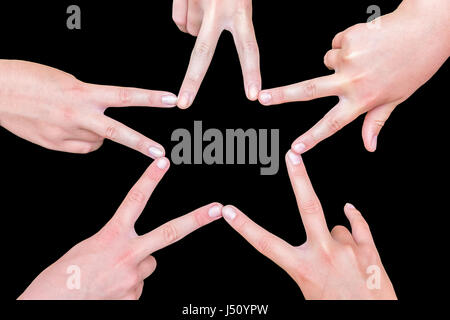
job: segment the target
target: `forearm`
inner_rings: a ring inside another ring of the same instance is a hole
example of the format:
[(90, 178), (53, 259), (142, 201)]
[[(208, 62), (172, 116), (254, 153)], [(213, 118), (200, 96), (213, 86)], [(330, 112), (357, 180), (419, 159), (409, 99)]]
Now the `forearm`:
[(446, 53), (447, 57), (450, 55), (450, 1), (446, 0), (404, 0), (397, 10), (403, 11), (407, 14), (410, 14), (412, 19), (419, 20), (423, 24), (423, 28), (426, 28), (429, 32), (429, 36), (435, 38), (441, 45), (442, 50)]

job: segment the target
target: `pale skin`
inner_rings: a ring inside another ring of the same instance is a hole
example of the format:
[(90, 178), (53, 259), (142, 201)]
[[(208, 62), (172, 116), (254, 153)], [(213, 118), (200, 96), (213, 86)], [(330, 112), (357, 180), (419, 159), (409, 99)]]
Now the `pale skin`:
[(325, 139), (331, 136), (361, 115), (366, 114), (362, 130), (362, 136), (365, 148), (371, 152), (376, 151), (379, 132), (394, 109), (401, 103), (410, 97), (413, 93), (433, 76), (450, 55), (450, 2), (446, 0), (405, 0), (394, 12), (380, 17), (373, 22), (355, 25), (336, 35), (332, 42), (332, 49), (325, 54), (324, 63), (330, 70), (334, 70), (333, 74), (282, 87), (260, 91), (259, 100), (265, 106), (297, 101), (306, 101), (329, 96), (339, 96), (339, 103), (333, 108), (313, 127), (293, 142), (292, 150), (300, 154), (309, 150)]
[[(285, 270), (299, 286), (305, 298), (314, 300), (325, 299), (361, 300), (366, 299), (396, 299), (396, 295), (389, 278), (383, 266), (367, 223), (358, 210), (352, 204), (347, 204), (344, 208), (345, 214), (351, 225), (351, 233), (345, 226), (335, 226), (330, 233), (327, 226), (324, 214), (319, 200), (315, 193), (300, 155), (290, 151), (286, 156), (287, 168), (307, 237), (307, 241), (299, 246), (293, 246), (259, 226), (234, 206), (225, 206), (222, 210), (222, 214), (225, 220), (254, 247), (261, 253)], [(379, 270), (379, 288), (367, 284), (374, 269)]]
[[(134, 224), (144, 209), (153, 191), (169, 168), (169, 160), (165, 158), (159, 158), (153, 162), (129, 193), (113, 217), (98, 233), (75, 246), (62, 257), (39, 275), (22, 294), (18, 299), (43, 300), (104, 300), (130, 300), (139, 299), (142, 293), (145, 279), (153, 273), (156, 267), (156, 261), (152, 254), (157, 251), (174, 243), (201, 227), (221, 218), (222, 205), (218, 203), (212, 203), (171, 221), (139, 237), (135, 231)], [(69, 271), (71, 266), (76, 266), (80, 271), (80, 277), (79, 288), (70, 285), (70, 275)]]
[(244, 87), (247, 98), (253, 101), (257, 100), (261, 87), (261, 83), (259, 51), (252, 20), (252, 0), (173, 0), (173, 19), (180, 30), (197, 37), (185, 77), (178, 95), (179, 99), (177, 104), (180, 108), (185, 109), (191, 106), (211, 62), (218, 40), (222, 32), (226, 30), (232, 33), (239, 57), (244, 81)]
[(31, 142), (52, 150), (84, 154), (94, 151), (101, 147), (104, 139), (108, 139), (140, 152), (151, 158), (158, 158), (164, 156), (165, 152), (161, 145), (119, 122), (105, 115), (105, 110), (109, 107), (118, 107), (135, 106), (169, 108), (175, 106), (177, 99), (175, 95), (169, 92), (148, 90), (133, 88), (97, 85), (85, 83), (66, 73), (50, 67), (25, 61), (0, 60), (0, 125), (16, 135)]

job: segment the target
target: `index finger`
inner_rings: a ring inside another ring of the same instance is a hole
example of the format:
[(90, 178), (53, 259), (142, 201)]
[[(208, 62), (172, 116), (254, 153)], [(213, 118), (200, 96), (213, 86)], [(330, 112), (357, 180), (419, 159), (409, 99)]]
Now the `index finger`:
[(307, 101), (328, 96), (336, 95), (340, 95), (341, 80), (336, 74), (320, 77), (290, 85), (266, 90), (260, 91), (259, 98), (260, 103), (267, 106), (297, 101)]
[(333, 135), (355, 119), (360, 115), (360, 111), (348, 102), (341, 100), (338, 104), (327, 113), (323, 118), (304, 134), (295, 140), (291, 149), (300, 154), (309, 150), (315, 146), (320, 142)]
[(244, 81), (245, 91), (248, 99), (253, 101), (256, 100), (261, 89), (261, 82), (260, 63), (259, 50), (251, 16), (246, 15), (239, 18), (236, 26), (236, 30), (233, 31), (233, 36), (239, 57)]
[(179, 93), (178, 107), (184, 109), (188, 108), (192, 103), (199, 89), (205, 75), (210, 64), (221, 32), (214, 22), (212, 17), (205, 16), (194, 47), (186, 74)]
[(296, 260), (295, 259), (296, 255), (295, 248), (285, 241), (264, 229), (254, 222), (238, 209), (232, 206), (225, 206), (222, 211), (224, 218), (230, 225), (234, 229), (258, 251), (288, 272), (294, 268)]
[(150, 197), (158, 184), (170, 167), (170, 161), (166, 158), (160, 158), (152, 162), (152, 163), (133, 187), (127, 195), (117, 211), (113, 219), (117, 220), (121, 224), (126, 227), (133, 227), (136, 221), (144, 209)]
[(173, 93), (162, 91), (158, 91), (127, 87), (109, 86), (90, 84), (85, 84), (89, 95), (95, 103), (105, 107), (117, 107), (140, 106), (167, 108), (176, 106), (177, 98)]
[(163, 147), (159, 144), (136, 131), (111, 118), (104, 115), (94, 116), (89, 118), (87, 128), (102, 137), (123, 145), (140, 152), (147, 156), (155, 159), (164, 156), (165, 152)]
[(304, 225), (308, 240), (317, 240), (321, 242), (328, 240), (331, 238), (326, 222), (320, 201), (315, 193), (307, 173), (303, 162), (301, 156), (291, 151), (289, 151), (286, 156), (286, 161), (288, 172), (294, 192), (297, 202), (303, 224)]
[(212, 203), (183, 216), (170, 221), (150, 232), (140, 237), (137, 245), (136, 252), (139, 258), (144, 258), (151, 254), (180, 240), (194, 231), (222, 217), (221, 213), (222, 205), (219, 203)]

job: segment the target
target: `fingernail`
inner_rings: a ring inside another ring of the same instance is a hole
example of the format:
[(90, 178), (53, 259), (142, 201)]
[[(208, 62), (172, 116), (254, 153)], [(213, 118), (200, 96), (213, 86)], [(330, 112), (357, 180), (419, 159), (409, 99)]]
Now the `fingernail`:
[(296, 152), (296, 153), (301, 154), (306, 150), (306, 147), (304, 143), (298, 143), (294, 145), (292, 149)]
[(346, 203), (345, 208), (350, 209), (355, 209), (355, 207), (350, 203)]
[(270, 93), (264, 92), (266, 93), (261, 93), (260, 96), (260, 100), (263, 104), (267, 104), (270, 103), (271, 99), (272, 99), (272, 95)]
[(165, 169), (166, 168), (168, 164), (168, 160), (164, 158), (160, 158), (159, 160), (158, 158), (156, 165), (157, 163), (158, 168), (163, 169)]
[(217, 205), (212, 207), (211, 207), (208, 212), (208, 214), (211, 218), (215, 218), (221, 216), (222, 213), (221, 208), (221, 207)]
[(377, 147), (377, 135), (375, 135), (372, 139), (371, 143), (371, 147), (373, 151), (375, 151)]
[(190, 103), (190, 94), (186, 92), (183, 92), (178, 102), (178, 106), (183, 109), (188, 108)]
[(177, 103), (178, 98), (176, 96), (170, 95), (165, 95), (164, 97), (163, 95), (161, 99), (163, 104), (170, 106), (175, 106)]
[(259, 90), (257, 86), (255, 85), (250, 85), (249, 90), (249, 99), (252, 100), (256, 100), (258, 98), (258, 94)]
[(164, 154), (164, 152), (160, 149), (156, 147), (150, 147), (149, 150), (150, 155), (155, 157), (156, 158), (162, 157)]
[(290, 161), (293, 165), (297, 165), (301, 163), (302, 159), (300, 155), (293, 152), (294, 151), (289, 150), (288, 155), (288, 157)]
[(222, 214), (225, 219), (230, 220), (230, 221), (235, 219), (236, 215), (235, 211), (230, 207), (224, 207), (222, 210)]

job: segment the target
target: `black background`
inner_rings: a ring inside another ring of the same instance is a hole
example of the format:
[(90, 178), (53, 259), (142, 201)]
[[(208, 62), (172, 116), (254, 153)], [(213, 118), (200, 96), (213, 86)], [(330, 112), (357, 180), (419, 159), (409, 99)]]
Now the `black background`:
[[(447, 142), (447, 123), (442, 114), (448, 106), (447, 93), (449, 77), (447, 63), (435, 76), (408, 100), (395, 110), (379, 137), (377, 151), (373, 154), (364, 150), (361, 134), (363, 116), (303, 156), (316, 192), (322, 202), (330, 229), (337, 224), (348, 225), (342, 209), (347, 201), (360, 209), (370, 225), (383, 262), (400, 300), (438, 298), (429, 291), (438, 288), (445, 271), (439, 252), (444, 250), (446, 234), (442, 221), (448, 213), (444, 193), (449, 190), (444, 179)], [(268, 107), (247, 100), (243, 88), (241, 70), (231, 35), (225, 32), (220, 39), (213, 61), (193, 106), (189, 109), (124, 108), (108, 110), (107, 114), (164, 145), (168, 155), (175, 144), (170, 140), (172, 131), (184, 127), (193, 132), (193, 120), (203, 120), (203, 128), (280, 128), (280, 170), (276, 176), (260, 176), (257, 165), (173, 165), (158, 187), (137, 224), (137, 233), (144, 233), (167, 221), (213, 201), (236, 205), (258, 223), (294, 245), (304, 243), (305, 236), (285, 167), (284, 156), (292, 141), (318, 121), (338, 100), (334, 97), (307, 102)], [(100, 150), (88, 155), (75, 155), (49, 151), (20, 139), (1, 128), (0, 133), (1, 182), (2, 252), (2, 296), (12, 302), (42, 270), (55, 261), (77, 243), (98, 231), (114, 213), (130, 188), (150, 164), (150, 158), (107, 140)], [(34, 61), (63, 70), (86, 82), (166, 90), (177, 93), (183, 79), (195, 38), (180, 32), (171, 19), (171, 1), (129, 1), (118, 4), (100, 1), (50, 2), (3, 4), (0, 9), (0, 58)], [(170, 319), (181, 317), (181, 307), (189, 304), (216, 305), (253, 303), (270, 305), (270, 317), (291, 313), (300, 317), (307, 306), (314, 306), (322, 312), (327, 308), (306, 302), (296, 284), (280, 268), (258, 253), (222, 220), (196, 232), (180, 242), (155, 254), (158, 264), (156, 272), (146, 281), (140, 302), (125, 309), (142, 310), (149, 316), (156, 312), (165, 312)], [(254, 23), (260, 48), (263, 88), (288, 84), (330, 73), (323, 64), (323, 56), (330, 47), (333, 36), (351, 25), (368, 20), (367, 7), (372, 4), (380, 5), (383, 14), (393, 11), (401, 1), (254, 1)], [(69, 31), (66, 27), (66, 9), (71, 3), (80, 5), (82, 13), (82, 31)], [(119, 311), (111, 304), (102, 304), (101, 309)], [(31, 304), (14, 303), (20, 310)], [(73, 306), (62, 305), (64, 310), (74, 310)], [(92, 304), (83, 304), (79, 311)]]

